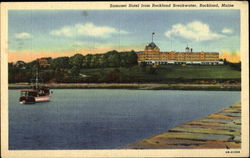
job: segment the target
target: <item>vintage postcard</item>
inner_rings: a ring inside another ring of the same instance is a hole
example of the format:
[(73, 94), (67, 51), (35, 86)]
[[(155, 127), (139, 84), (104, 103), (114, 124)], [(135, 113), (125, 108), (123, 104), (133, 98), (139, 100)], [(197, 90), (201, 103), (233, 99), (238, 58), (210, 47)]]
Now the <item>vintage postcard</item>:
[(249, 52), (248, 39), (248, 2), (215, 1), (153, 2), (137, 2), (51, 2), (1, 3), (1, 154), (2, 158), (67, 157), (220, 157), (241, 157), (249, 156), (249, 80), (248, 75)]

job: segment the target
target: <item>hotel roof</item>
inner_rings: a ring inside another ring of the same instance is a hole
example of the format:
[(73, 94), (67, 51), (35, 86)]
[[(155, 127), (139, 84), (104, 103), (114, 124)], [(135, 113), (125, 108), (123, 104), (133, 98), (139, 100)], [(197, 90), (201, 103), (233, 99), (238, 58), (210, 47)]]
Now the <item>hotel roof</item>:
[(147, 48), (152, 48), (150, 49), (158, 48), (154, 42), (149, 43), (146, 47)]

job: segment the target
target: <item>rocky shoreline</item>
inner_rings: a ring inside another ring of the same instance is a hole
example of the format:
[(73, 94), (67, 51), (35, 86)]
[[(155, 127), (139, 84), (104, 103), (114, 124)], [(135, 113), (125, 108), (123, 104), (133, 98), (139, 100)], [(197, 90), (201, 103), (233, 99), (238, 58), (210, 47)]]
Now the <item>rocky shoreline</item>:
[(241, 148), (241, 102), (233, 105), (218, 112), (208, 115), (203, 118), (193, 121), (185, 123), (181, 125), (175, 127), (169, 130), (165, 133), (150, 137), (126, 146), (121, 149), (224, 149)]

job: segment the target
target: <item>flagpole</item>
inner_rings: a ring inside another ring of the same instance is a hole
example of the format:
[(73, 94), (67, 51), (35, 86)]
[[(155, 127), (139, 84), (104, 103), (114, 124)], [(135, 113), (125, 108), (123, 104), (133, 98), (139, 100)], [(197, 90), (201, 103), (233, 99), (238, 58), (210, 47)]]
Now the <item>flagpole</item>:
[(152, 43), (153, 41), (153, 36), (155, 33), (153, 31), (152, 36)]

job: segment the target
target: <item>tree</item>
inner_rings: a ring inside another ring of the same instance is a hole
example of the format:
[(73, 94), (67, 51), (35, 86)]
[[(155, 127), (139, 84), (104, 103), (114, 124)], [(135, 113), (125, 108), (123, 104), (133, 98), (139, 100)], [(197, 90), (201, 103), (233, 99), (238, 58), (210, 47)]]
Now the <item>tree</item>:
[(225, 65), (228, 65), (229, 63), (225, 57), (223, 60)]
[(82, 67), (84, 56), (81, 54), (75, 54), (74, 56), (70, 57), (69, 62), (71, 66), (71, 67), (75, 66), (79, 69), (83, 68)]
[(94, 68), (99, 67), (99, 57), (96, 55), (94, 55), (91, 60), (90, 65), (91, 68)]
[(138, 64), (137, 61), (137, 56), (135, 52), (133, 51), (129, 51), (131, 52), (123, 52), (119, 53), (120, 55), (120, 66), (126, 67), (130, 67)]
[(139, 63), (140, 71), (145, 72), (146, 72), (146, 68), (147, 66), (146, 62), (141, 62), (140, 65)]
[(108, 66), (111, 67), (119, 67), (120, 65), (120, 54), (117, 52), (115, 52), (111, 54), (108, 56), (108, 64), (109, 62)]
[(29, 69), (34, 68), (32, 67), (37, 67), (38, 63), (37, 64), (37, 60), (33, 60), (33, 61), (26, 64), (26, 68)]
[(82, 67), (85, 68), (90, 68), (90, 65), (92, 58), (93, 55), (89, 54), (85, 56), (82, 58)]
[(51, 60), (51, 65), (50, 63), (51, 68), (58, 70), (59, 69), (66, 69), (70, 68), (69, 61), (69, 57), (59, 57)]
[(76, 76), (78, 76), (80, 72), (80, 70), (77, 66), (73, 66), (71, 70), (71, 75)]

